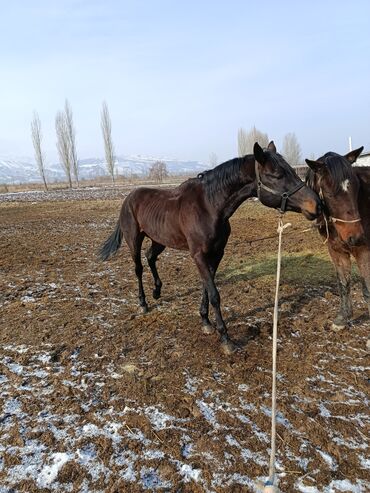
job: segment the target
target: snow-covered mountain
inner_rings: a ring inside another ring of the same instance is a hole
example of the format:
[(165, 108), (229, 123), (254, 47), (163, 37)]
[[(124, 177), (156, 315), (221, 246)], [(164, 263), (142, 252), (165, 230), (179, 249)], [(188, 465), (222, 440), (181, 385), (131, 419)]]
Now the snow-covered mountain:
[[(18, 183), (37, 182), (41, 181), (37, 166), (32, 158), (0, 158), (0, 183), (7, 184)], [(144, 176), (148, 173), (150, 166), (160, 158), (137, 155), (139, 156), (121, 156), (116, 158), (116, 169), (118, 174), (128, 176), (136, 175), (140, 177)], [(107, 175), (105, 160), (98, 158), (79, 159), (79, 171), (81, 179), (90, 179)], [(170, 174), (196, 174), (208, 167), (200, 161), (187, 161), (162, 158), (160, 160), (164, 161)], [(58, 163), (46, 164), (46, 174), (48, 182), (63, 181), (66, 179), (62, 166)]]

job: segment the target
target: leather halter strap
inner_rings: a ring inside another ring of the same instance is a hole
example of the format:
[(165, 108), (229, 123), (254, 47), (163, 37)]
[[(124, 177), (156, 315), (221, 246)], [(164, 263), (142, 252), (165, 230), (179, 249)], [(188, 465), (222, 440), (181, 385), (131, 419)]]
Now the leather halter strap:
[(302, 181), (290, 191), (281, 193), (276, 191), (262, 183), (258, 167), (258, 163), (259, 162), (255, 161), (255, 170), (257, 182), (257, 195), (260, 200), (260, 193), (262, 189), (268, 192), (281, 197), (281, 203), (278, 209), (282, 214), (286, 212), (287, 203), (290, 196), (291, 196), (303, 187), (306, 184)]

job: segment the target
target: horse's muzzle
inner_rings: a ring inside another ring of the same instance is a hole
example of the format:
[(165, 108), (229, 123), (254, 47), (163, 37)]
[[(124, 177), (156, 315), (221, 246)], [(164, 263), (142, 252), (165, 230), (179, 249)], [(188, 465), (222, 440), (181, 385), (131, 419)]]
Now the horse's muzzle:
[(302, 208), (302, 212), (307, 219), (311, 221), (318, 218), (322, 213), (322, 209), (321, 202), (317, 201), (314, 205), (311, 202), (308, 207), (306, 207)]
[(362, 234), (358, 235), (354, 235), (349, 237), (346, 242), (348, 246), (352, 247), (356, 247), (365, 245), (366, 244), (366, 240), (364, 235)]

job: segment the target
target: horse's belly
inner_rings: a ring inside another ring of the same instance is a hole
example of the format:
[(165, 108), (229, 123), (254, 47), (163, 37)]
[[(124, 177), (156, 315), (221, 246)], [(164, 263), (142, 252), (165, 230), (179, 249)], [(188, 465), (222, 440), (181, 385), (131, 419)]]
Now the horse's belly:
[(174, 228), (164, 225), (161, 227), (153, 227), (148, 224), (143, 224), (141, 229), (150, 239), (167, 247), (183, 250), (188, 250), (188, 243), (186, 238), (183, 234), (179, 228)]

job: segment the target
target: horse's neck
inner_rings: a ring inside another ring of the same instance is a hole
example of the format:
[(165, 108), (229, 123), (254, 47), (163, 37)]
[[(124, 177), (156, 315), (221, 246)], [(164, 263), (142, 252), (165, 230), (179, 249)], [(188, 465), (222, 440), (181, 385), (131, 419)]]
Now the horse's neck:
[(354, 170), (355, 172), (359, 178), (364, 189), (370, 190), (370, 167), (355, 167)]
[(240, 205), (248, 198), (257, 196), (257, 187), (255, 169), (255, 160), (253, 156), (245, 156), (244, 161), (241, 166), (241, 178), (239, 183), (239, 187), (226, 197), (223, 209), (223, 215), (226, 219), (230, 218)]
[(370, 242), (370, 167), (356, 167), (355, 171), (360, 180), (360, 188), (358, 198), (358, 206), (360, 215), (367, 240)]

